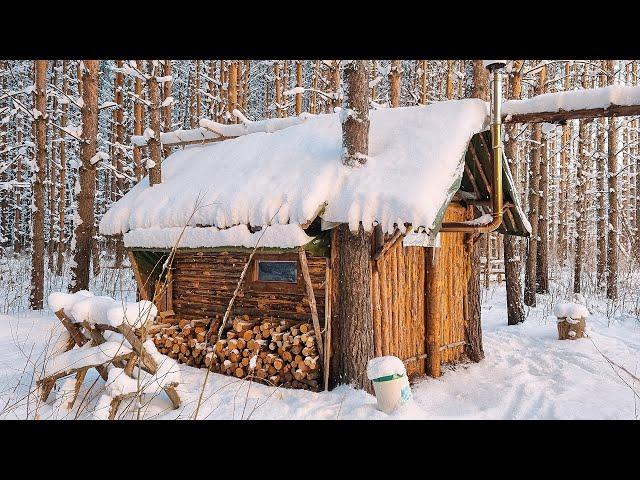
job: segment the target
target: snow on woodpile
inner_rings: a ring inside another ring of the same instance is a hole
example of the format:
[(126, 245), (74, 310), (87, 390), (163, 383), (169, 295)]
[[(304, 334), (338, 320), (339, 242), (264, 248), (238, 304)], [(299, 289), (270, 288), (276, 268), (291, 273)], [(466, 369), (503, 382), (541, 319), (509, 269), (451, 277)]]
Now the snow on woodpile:
[(274, 224), (252, 234), (246, 225), (239, 225), (221, 230), (215, 227), (179, 227), (159, 228), (155, 227), (135, 229), (124, 234), (124, 243), (126, 247), (153, 248), (209, 248), (227, 246), (233, 246), (251, 248), (257, 246), (264, 247), (292, 248), (304, 245), (312, 241), (313, 237), (308, 236), (298, 224)]
[(613, 85), (600, 88), (567, 91), (543, 94), (525, 100), (510, 100), (503, 103), (502, 112), (505, 116), (521, 114), (578, 110), (590, 109), (607, 108), (613, 105), (624, 106), (640, 104), (640, 86), (634, 86)]
[(375, 110), (370, 112), (369, 161), (363, 166), (355, 169), (341, 164), (342, 142), (341, 127), (338, 113), (313, 116), (301, 123), (270, 133), (260, 132), (202, 146), (193, 146), (173, 153), (163, 163), (163, 183), (150, 187), (147, 177), (110, 208), (100, 223), (100, 233), (108, 235), (127, 232), (135, 229), (183, 227), (187, 225), (215, 226), (222, 229), (241, 224), (259, 225), (292, 223), (305, 224), (321, 213), (323, 220), (348, 223), (354, 230), (361, 220), (366, 229), (378, 221), (386, 232), (393, 232), (395, 224), (407, 223), (431, 228), (440, 208), (449, 200), (451, 188), (463, 173), (463, 158), (471, 137), (486, 127), (489, 105), (478, 99), (465, 99), (422, 106)]

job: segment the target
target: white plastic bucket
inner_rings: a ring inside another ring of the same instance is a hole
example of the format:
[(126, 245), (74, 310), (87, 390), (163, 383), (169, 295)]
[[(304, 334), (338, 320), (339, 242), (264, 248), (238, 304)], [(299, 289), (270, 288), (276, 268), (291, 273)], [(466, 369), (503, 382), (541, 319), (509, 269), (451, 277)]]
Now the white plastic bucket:
[(382, 411), (388, 414), (392, 412), (402, 405), (412, 399), (411, 391), (408, 379), (406, 374), (402, 375), (395, 374), (388, 376), (382, 377), (372, 380), (377, 401), (377, 408)]

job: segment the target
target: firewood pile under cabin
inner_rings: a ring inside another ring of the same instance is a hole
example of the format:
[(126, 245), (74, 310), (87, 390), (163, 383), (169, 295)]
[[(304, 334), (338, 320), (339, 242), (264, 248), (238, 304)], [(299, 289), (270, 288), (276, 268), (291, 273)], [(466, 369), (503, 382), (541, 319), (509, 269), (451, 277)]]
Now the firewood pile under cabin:
[[(340, 372), (332, 354), (341, 339), (340, 326), (332, 313), (340, 302), (340, 282), (349, 280), (333, 274), (342, 254), (336, 246), (337, 226), (347, 224), (352, 231), (362, 227), (371, 234), (369, 290), (375, 355), (396, 355), (405, 362), (409, 375), (440, 375), (440, 366), (464, 360), (479, 334), (479, 325), (472, 326), (468, 299), (473, 261), (472, 247), (480, 235), (472, 231), (490, 220), (493, 166), (488, 104), (478, 99), (468, 99), (421, 106), (370, 111), (370, 161), (356, 169), (341, 165), (341, 128), (338, 114), (313, 115), (232, 125), (201, 121), (202, 145), (193, 145), (194, 131), (164, 133), (165, 146), (181, 146), (162, 162), (162, 183), (150, 186), (147, 177), (110, 208), (100, 223), (101, 234), (122, 236), (133, 266), (141, 298), (153, 300), (160, 313), (151, 334), (158, 351), (188, 365), (275, 385), (316, 390), (327, 387), (329, 376)], [(504, 220), (498, 231), (508, 234), (528, 236), (529, 228), (516, 196), (513, 181), (505, 162), (501, 177)], [(442, 227), (455, 224), (469, 227), (469, 233), (448, 231)], [(144, 145), (144, 138), (133, 138), (135, 145)]]

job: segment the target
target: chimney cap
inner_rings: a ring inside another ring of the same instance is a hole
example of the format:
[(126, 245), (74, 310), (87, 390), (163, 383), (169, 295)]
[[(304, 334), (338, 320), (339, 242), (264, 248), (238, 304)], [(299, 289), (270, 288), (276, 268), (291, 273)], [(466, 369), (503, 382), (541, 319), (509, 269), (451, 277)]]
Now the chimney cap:
[(483, 66), (488, 69), (491, 70), (498, 68), (502, 68), (506, 66), (507, 60), (483, 60)]

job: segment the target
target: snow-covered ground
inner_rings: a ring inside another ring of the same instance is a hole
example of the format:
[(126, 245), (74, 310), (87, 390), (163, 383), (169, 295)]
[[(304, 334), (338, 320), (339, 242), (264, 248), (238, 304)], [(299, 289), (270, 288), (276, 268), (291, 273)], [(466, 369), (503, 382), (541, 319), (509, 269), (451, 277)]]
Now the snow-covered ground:
[[(485, 360), (478, 364), (465, 364), (447, 369), (440, 379), (421, 378), (412, 385), (414, 400), (393, 415), (387, 415), (375, 409), (375, 397), (346, 386), (327, 393), (315, 393), (270, 387), (216, 374), (210, 376), (198, 417), (210, 419), (382, 419), (390, 418), (461, 419), (639, 419), (640, 398), (632, 391), (640, 392), (640, 386), (631, 374), (638, 377), (640, 354), (640, 323), (634, 316), (608, 321), (595, 304), (589, 306), (594, 313), (588, 321), (589, 338), (575, 341), (557, 341), (556, 321), (550, 313), (548, 298), (541, 297), (540, 307), (531, 311), (525, 323), (518, 326), (506, 326), (504, 283), (491, 287), (485, 296), (483, 307), (483, 324)], [(92, 413), (105, 385), (95, 371), (89, 372), (73, 411), (67, 411), (53, 393), (46, 404), (26, 392), (34, 390), (50, 340), (60, 327), (50, 311), (0, 315), (0, 418), (10, 419), (39, 418), (94, 418)], [(181, 365), (182, 382), (178, 389), (184, 406), (174, 411), (164, 393), (144, 397), (139, 408), (129, 405), (122, 418), (188, 419), (192, 418), (206, 371)], [(59, 380), (58, 398), (70, 386)]]

